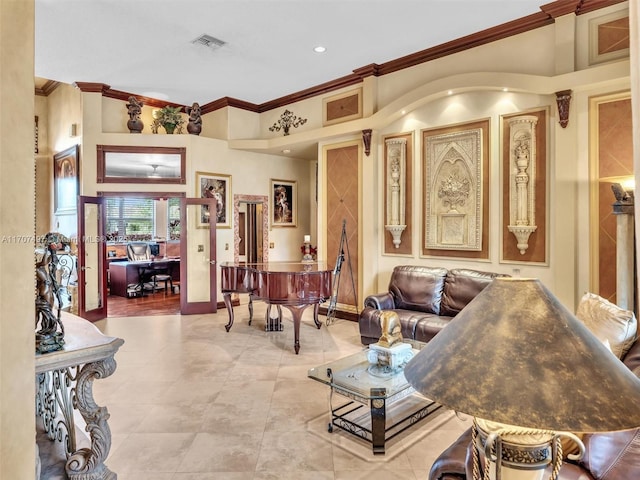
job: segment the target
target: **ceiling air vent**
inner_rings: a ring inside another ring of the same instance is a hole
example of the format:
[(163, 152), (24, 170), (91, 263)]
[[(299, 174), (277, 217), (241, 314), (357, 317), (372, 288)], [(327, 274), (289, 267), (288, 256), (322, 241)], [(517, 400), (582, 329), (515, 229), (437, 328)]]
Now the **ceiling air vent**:
[(191, 41), (191, 43), (204, 46), (209, 48), (213, 50), (217, 49), (225, 45), (227, 43), (210, 35), (204, 34)]

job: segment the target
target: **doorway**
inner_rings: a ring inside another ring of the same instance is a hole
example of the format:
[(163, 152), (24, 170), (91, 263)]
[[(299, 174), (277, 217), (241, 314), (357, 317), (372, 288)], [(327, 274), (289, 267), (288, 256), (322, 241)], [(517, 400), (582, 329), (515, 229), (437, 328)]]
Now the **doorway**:
[(234, 241), (234, 261), (237, 263), (241, 262), (246, 263), (259, 263), (268, 261), (268, 198), (265, 196), (247, 195), (234, 195), (234, 226), (235, 230)]

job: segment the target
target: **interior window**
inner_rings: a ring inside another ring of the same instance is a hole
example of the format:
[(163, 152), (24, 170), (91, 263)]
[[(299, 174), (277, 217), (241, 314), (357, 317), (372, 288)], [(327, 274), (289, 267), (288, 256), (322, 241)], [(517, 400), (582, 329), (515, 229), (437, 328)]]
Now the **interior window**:
[(107, 240), (111, 241), (122, 242), (140, 240), (151, 240), (154, 235), (155, 214), (154, 201), (152, 198), (109, 197), (106, 200), (106, 222)]
[(167, 238), (170, 240), (180, 240), (180, 198), (168, 198), (168, 221)]

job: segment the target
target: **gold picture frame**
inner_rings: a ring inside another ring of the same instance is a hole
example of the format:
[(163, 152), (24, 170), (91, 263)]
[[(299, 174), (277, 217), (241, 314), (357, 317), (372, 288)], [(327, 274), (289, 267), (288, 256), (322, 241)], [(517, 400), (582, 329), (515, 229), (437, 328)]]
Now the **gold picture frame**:
[(271, 205), (271, 227), (295, 227), (297, 224), (297, 182), (288, 180), (271, 179), (270, 199)]
[[(231, 175), (202, 172), (197, 171), (196, 174), (196, 196), (200, 198), (215, 198), (217, 201), (217, 210), (216, 214), (217, 224), (217, 228), (231, 228), (231, 207), (232, 203), (231, 190)], [(210, 222), (210, 213), (207, 206), (202, 205), (200, 217), (198, 220), (198, 227), (203, 228), (207, 226)]]

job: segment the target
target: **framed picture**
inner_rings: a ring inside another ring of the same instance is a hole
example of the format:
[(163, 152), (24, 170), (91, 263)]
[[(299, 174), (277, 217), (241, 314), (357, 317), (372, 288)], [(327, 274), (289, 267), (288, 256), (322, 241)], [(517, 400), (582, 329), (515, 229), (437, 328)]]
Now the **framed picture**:
[(272, 212), (271, 223), (272, 227), (295, 227), (297, 222), (297, 182), (285, 180), (271, 179), (271, 201), (272, 205), (271, 212)]
[(77, 199), (79, 191), (79, 146), (75, 145), (54, 155), (54, 211), (55, 215), (72, 215), (76, 214), (77, 208)]
[[(230, 211), (231, 201), (231, 176), (227, 175), (201, 172), (196, 172), (196, 195), (201, 198), (215, 198), (217, 201), (217, 209), (215, 213), (216, 216), (217, 228), (231, 228), (231, 215)], [(210, 213), (208, 207), (203, 205), (201, 211), (199, 222), (199, 226), (203, 227), (210, 223), (211, 211)]]

